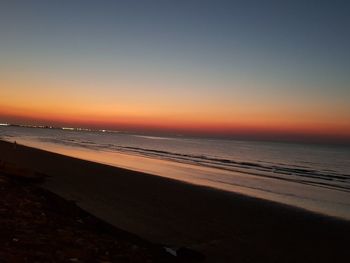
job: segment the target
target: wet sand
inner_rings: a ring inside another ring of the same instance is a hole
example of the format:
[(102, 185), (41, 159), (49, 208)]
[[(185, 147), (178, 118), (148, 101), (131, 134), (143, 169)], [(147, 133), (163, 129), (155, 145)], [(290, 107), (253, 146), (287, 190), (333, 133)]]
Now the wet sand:
[(68, 157), (40, 150), (0, 141), (0, 160), (14, 163), (20, 167), (31, 169), (49, 176), (41, 186), (69, 200), (75, 200), (80, 207), (117, 227), (153, 242), (179, 247), (184, 246), (197, 250), (206, 256), (206, 262), (343, 262), (350, 258), (350, 251), (347, 246), (350, 242), (350, 222), (319, 215), (299, 209), (241, 195), (189, 184), (169, 179)]

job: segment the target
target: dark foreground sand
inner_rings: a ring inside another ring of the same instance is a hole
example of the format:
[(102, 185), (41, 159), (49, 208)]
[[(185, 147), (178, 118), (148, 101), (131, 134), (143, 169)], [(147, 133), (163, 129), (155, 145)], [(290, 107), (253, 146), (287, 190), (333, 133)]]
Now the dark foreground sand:
[(14, 148), (12, 144), (0, 141), (0, 160), (15, 163), (19, 166), (49, 175), (48, 179), (43, 183), (43, 187), (67, 199), (76, 201), (79, 206), (100, 218), (124, 230), (137, 235), (152, 242), (176, 246), (185, 246), (201, 252), (206, 256), (206, 262), (347, 262), (350, 258), (350, 222), (321, 216), (298, 209), (240, 195), (188, 184), (164, 178), (72, 158), (22, 146)]
[(166, 252), (162, 246), (147, 241), (112, 226), (84, 211), (75, 204), (33, 184), (33, 178), (23, 178), (23, 171), (20, 176), (15, 176), (2, 166), (1, 171), (7, 170), (0, 177), (1, 200), (0, 205), (0, 262), (42, 263), (53, 262), (122, 262), (126, 263), (163, 262), (190, 262), (187, 257), (175, 257)]

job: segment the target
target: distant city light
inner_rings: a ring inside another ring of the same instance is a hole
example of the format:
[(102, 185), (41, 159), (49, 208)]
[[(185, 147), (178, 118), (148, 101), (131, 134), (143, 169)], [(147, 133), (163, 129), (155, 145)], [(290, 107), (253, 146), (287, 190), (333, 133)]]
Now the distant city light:
[(98, 129), (81, 128), (79, 127), (76, 128), (72, 127), (61, 127), (38, 125), (17, 124), (6, 123), (0, 123), (0, 126), (10, 126), (26, 128), (33, 128), (52, 129), (59, 129), (69, 131), (77, 131), (94, 132), (113, 133), (119, 133), (121, 132), (116, 130)]

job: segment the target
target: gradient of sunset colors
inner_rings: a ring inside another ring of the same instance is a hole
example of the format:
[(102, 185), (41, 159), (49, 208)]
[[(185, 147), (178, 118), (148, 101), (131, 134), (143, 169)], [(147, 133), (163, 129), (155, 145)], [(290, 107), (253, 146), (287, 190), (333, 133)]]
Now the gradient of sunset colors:
[(144, 1), (127, 0), (123, 1), (0, 1), (0, 122), (112, 129), (135, 132), (216, 136), (229, 136), (243, 138), (274, 139), (305, 139), (318, 138), (324, 140), (350, 141), (350, 4), (346, 1), (191, 1)]

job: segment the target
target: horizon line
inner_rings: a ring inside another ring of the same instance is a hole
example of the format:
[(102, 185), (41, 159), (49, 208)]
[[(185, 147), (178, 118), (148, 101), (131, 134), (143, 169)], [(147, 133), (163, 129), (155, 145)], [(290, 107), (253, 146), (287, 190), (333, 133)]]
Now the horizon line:
[(207, 132), (199, 133), (184, 132), (182, 133), (176, 132), (145, 130), (141, 131), (123, 130), (117, 130), (105, 128), (89, 128), (73, 126), (45, 125), (41, 125), (17, 123), (2, 122), (4, 123), (0, 123), (0, 127), (15, 127), (28, 128), (49, 129), (53, 129), (65, 131), (86, 132), (114, 133), (136, 135), (152, 135), (162, 137), (168, 136), (172, 137), (176, 137), (199, 138), (232, 140), (249, 141), (275, 142), (288, 143), (324, 144), (333, 145), (339, 145), (350, 146), (350, 136), (341, 138), (342, 137), (319, 135), (296, 133), (260, 133), (255, 134), (249, 133), (245, 134), (239, 133), (224, 134), (206, 133)]

